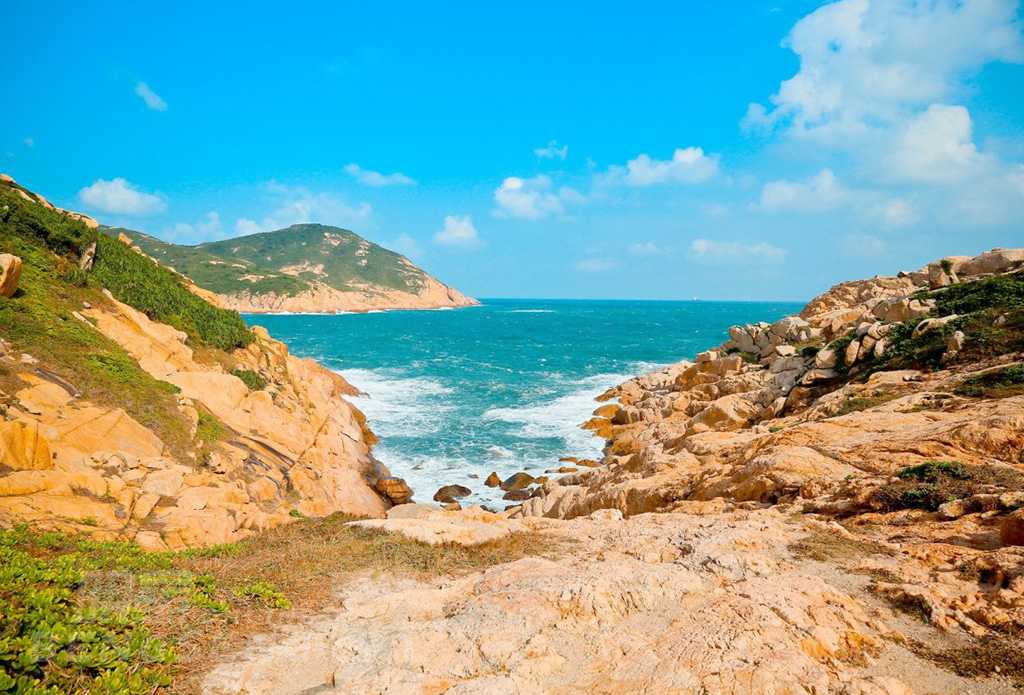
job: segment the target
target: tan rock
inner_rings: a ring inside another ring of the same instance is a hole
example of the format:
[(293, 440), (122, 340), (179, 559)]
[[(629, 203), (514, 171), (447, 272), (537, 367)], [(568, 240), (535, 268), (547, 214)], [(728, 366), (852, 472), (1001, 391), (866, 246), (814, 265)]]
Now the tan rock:
[(0, 422), (0, 462), (15, 470), (48, 470), (53, 468), (53, 461), (48, 441), (41, 435), (38, 422), (30, 420), (28, 421), (16, 421)]
[(0, 256), (0, 296), (8, 298), (13, 297), (17, 290), (20, 282), (22, 262), (21, 258), (12, 254), (2, 253)]

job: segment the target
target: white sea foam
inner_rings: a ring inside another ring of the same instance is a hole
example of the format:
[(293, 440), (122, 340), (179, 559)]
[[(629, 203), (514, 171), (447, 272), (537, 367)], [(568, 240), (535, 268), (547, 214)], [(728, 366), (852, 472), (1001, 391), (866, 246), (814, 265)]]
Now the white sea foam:
[(483, 419), (496, 420), (519, 425), (516, 435), (527, 438), (559, 438), (565, 442), (566, 453), (579, 456), (595, 456), (601, 454), (602, 442), (579, 426), (591, 417), (592, 411), (597, 407), (596, 398), (610, 388), (628, 379), (631, 375), (613, 374), (599, 374), (575, 381), (571, 393), (551, 399), (540, 398), (522, 406), (489, 409), (482, 415)]
[(438, 431), (443, 424), (438, 414), (449, 407), (441, 396), (452, 393), (452, 389), (438, 380), (426, 377), (406, 377), (390, 374), (385, 370), (349, 369), (338, 371), (344, 378), (368, 396), (356, 399), (355, 404), (368, 416), (370, 426), (380, 433), (392, 436), (418, 436)]

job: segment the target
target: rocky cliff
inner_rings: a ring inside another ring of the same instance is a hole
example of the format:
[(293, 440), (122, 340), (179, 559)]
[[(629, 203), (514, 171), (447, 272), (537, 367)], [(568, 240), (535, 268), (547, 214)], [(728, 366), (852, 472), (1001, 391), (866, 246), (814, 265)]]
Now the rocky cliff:
[(478, 302), (445, 285), (401, 255), (379, 246), (350, 231), (319, 224), (300, 224), (281, 230), (192, 246), (175, 245), (132, 230), (104, 227), (103, 231), (124, 240), (160, 263), (175, 270), (191, 280), (204, 297), (222, 307), (246, 313), (328, 313), (396, 309), (430, 309), (472, 306)]
[(8, 180), (0, 189), (0, 245), (5, 289), (0, 307), (0, 396), (3, 404), (0, 426), (0, 525), (29, 521), (38, 527), (85, 531), (102, 538), (130, 538), (153, 550), (230, 542), (303, 516), (339, 512), (382, 517), (391, 502), (375, 490), (387, 471), (370, 454), (374, 438), (363, 417), (344, 397), (357, 392), (340, 377), (309, 360), (298, 360), (260, 328), (249, 331), (234, 313), (216, 309), (191, 294), (177, 277), (115, 239), (99, 236), (74, 216), (43, 204)]

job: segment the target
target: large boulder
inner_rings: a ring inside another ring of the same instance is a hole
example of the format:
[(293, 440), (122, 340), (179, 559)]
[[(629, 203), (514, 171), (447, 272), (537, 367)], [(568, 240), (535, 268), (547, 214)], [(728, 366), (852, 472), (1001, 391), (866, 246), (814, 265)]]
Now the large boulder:
[(11, 298), (17, 291), (21, 275), (22, 261), (18, 256), (4, 253), (0, 255), (0, 296)]
[(49, 470), (53, 468), (53, 460), (47, 440), (40, 434), (38, 422), (32, 421), (24, 423), (19, 421), (0, 422), (0, 463), (14, 470)]

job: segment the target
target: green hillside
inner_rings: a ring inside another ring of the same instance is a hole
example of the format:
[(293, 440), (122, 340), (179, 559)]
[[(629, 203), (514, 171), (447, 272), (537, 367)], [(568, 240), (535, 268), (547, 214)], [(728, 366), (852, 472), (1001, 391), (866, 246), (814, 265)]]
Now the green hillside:
[(375, 244), (350, 231), (320, 224), (299, 224), (285, 229), (192, 246), (174, 245), (135, 231), (102, 226), (101, 230), (114, 237), (123, 232), (147, 254), (188, 277), (199, 286), (219, 294), (236, 293), (294, 295), (311, 288), (313, 283), (320, 282), (340, 290), (369, 291), (380, 288), (415, 293), (426, 283), (427, 275), (402, 256)]

